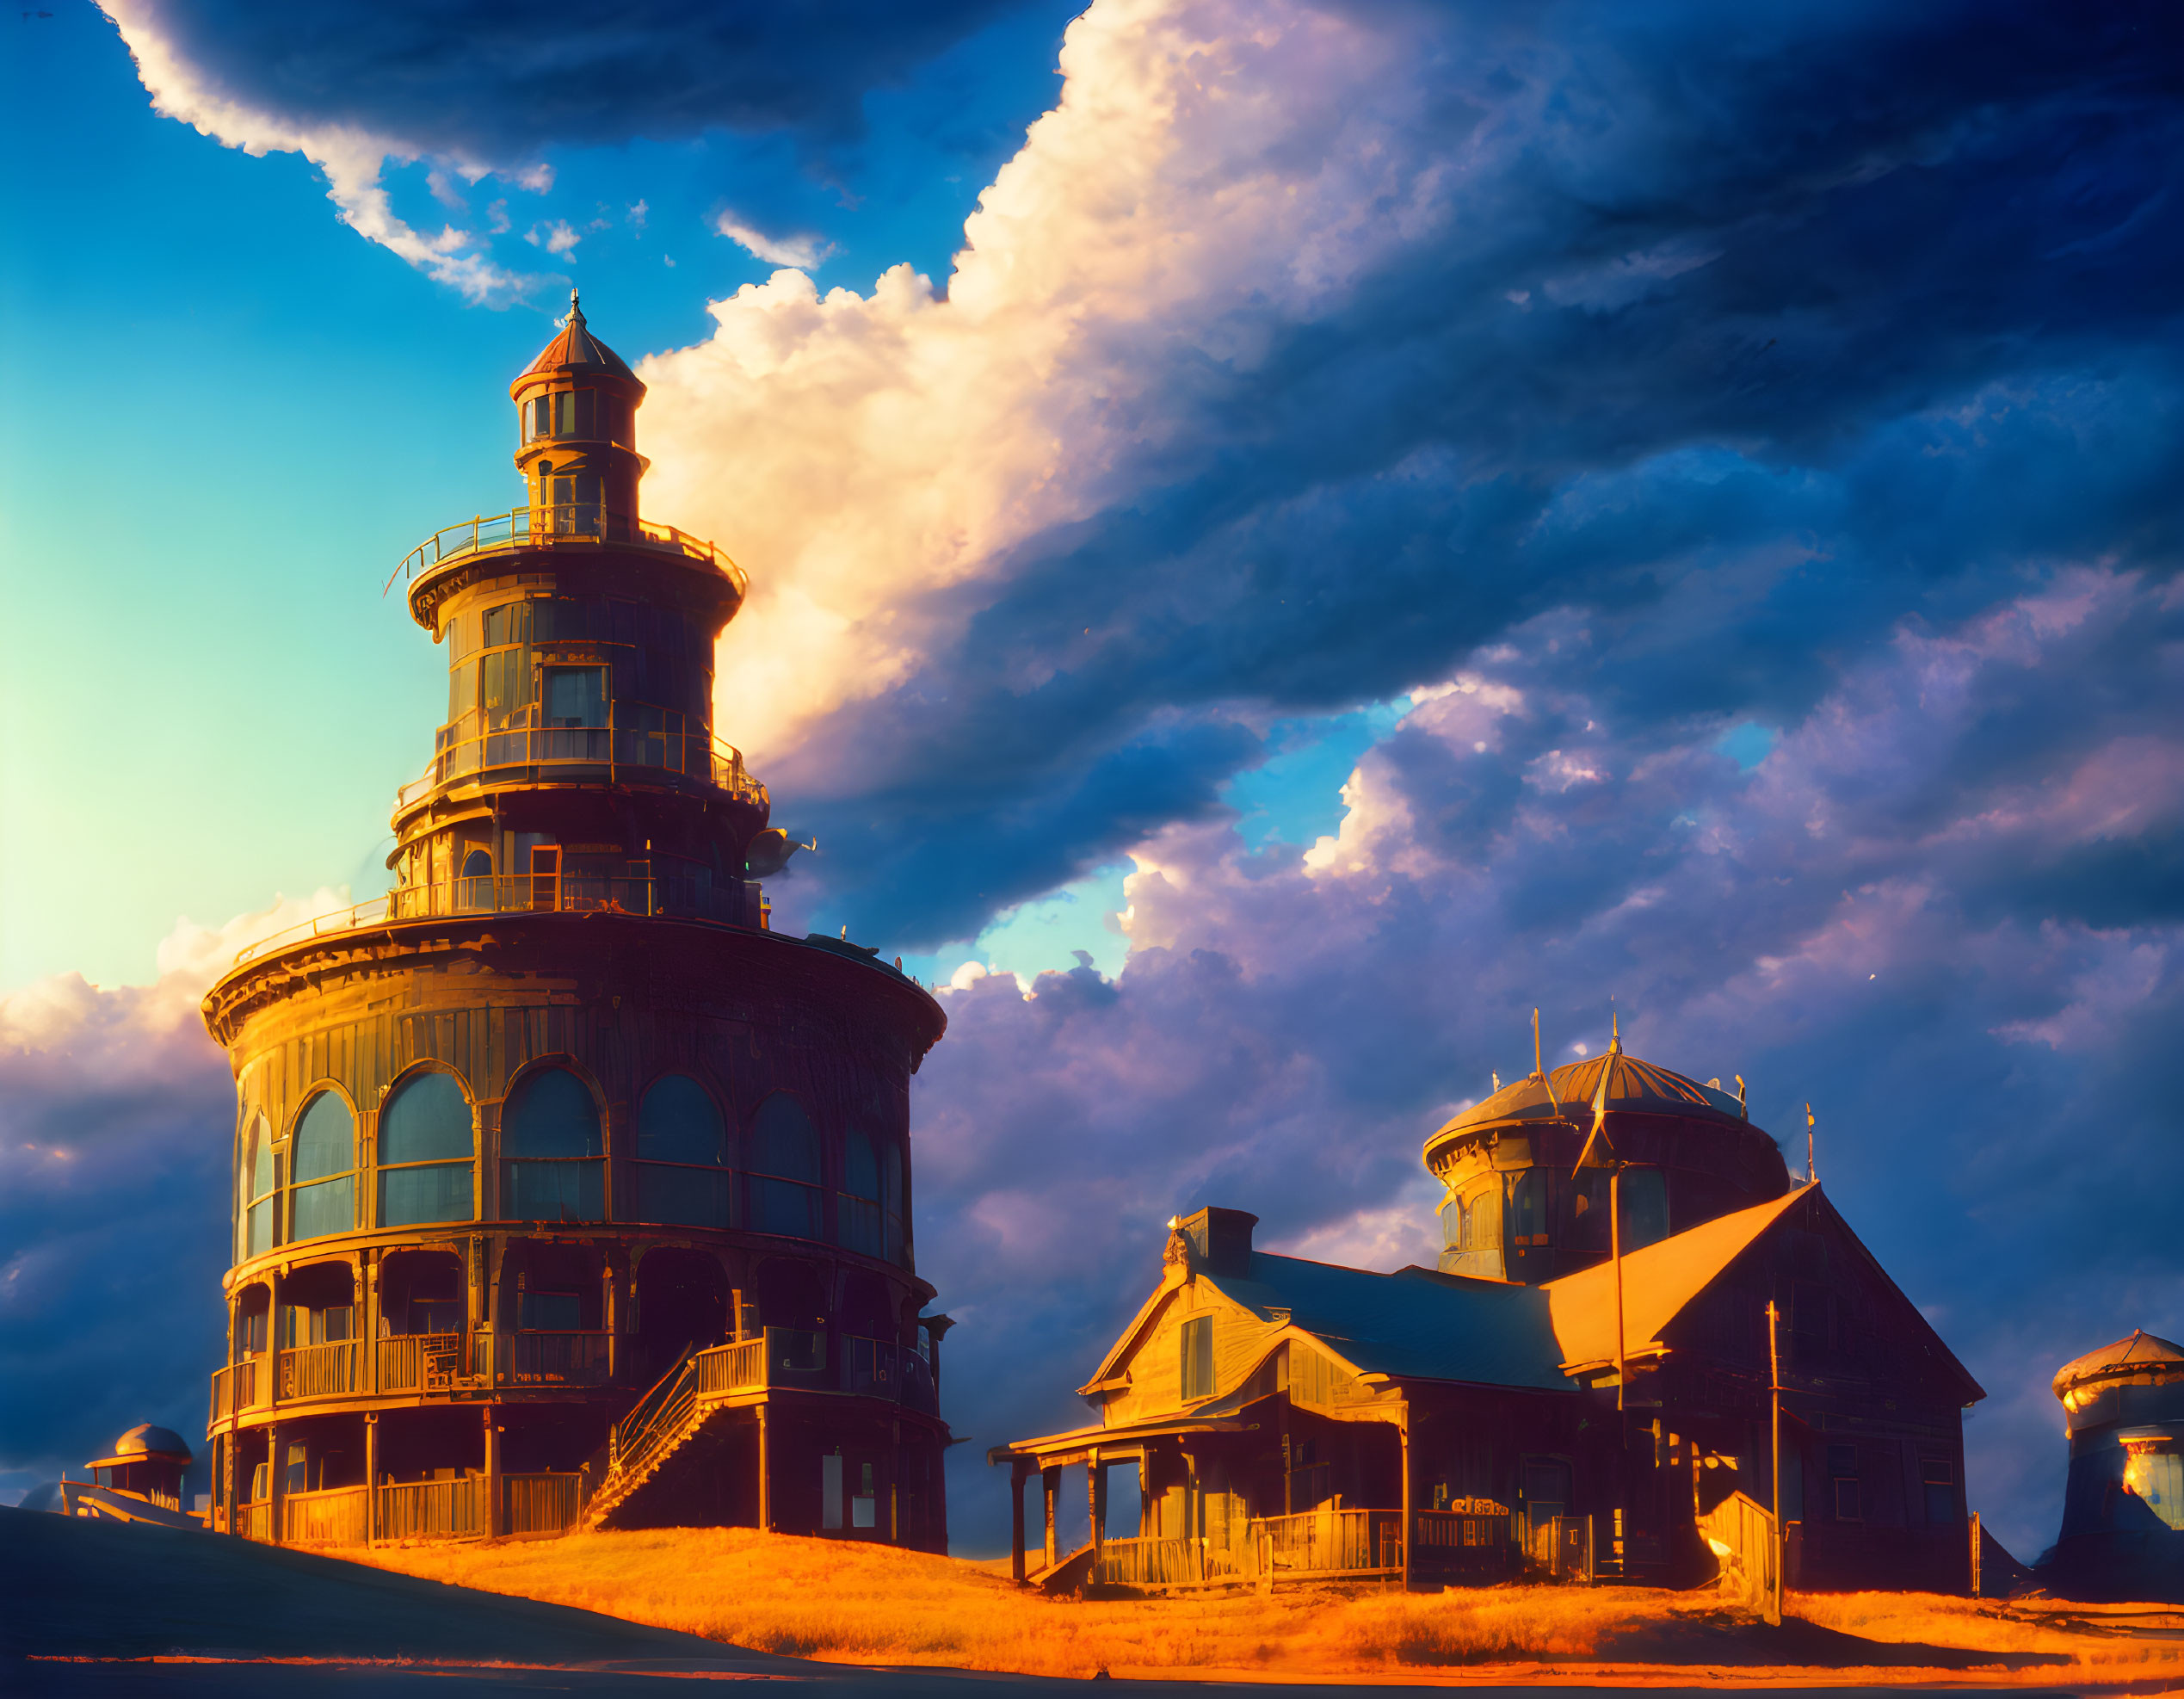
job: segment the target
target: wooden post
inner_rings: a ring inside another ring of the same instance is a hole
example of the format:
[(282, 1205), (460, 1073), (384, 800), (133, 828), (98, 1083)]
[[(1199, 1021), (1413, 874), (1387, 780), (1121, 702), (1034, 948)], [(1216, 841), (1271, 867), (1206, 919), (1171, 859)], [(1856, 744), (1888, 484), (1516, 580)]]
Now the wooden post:
[(1780, 1381), (1779, 1362), (1779, 1309), (1771, 1299), (1768, 1306), (1770, 1366), (1772, 1482), (1771, 1492), (1774, 1528), (1773, 1572), (1766, 1620), (1777, 1626), (1781, 1621), (1782, 1589), (1786, 1546), (1786, 1529), (1781, 1491)]
[(1097, 1449), (1094, 1448), (1089, 1454), (1087, 1465), (1088, 1507), (1090, 1518), (1090, 1542), (1096, 1567), (1104, 1539), (1104, 1521), (1107, 1504), (1106, 1470)]
[(501, 1432), (498, 1406), (489, 1404), (483, 1406), (486, 1508), (484, 1515), (484, 1530), (488, 1539), (498, 1536), (502, 1531), (502, 1486)]
[(1975, 1598), (1983, 1597), (1983, 1572), (1982, 1523), (1980, 1513), (1974, 1511), (1968, 1516), (1970, 1596)]
[(284, 1506), (285, 1460), (282, 1455), (282, 1435), (279, 1423), (269, 1423), (265, 1429), (268, 1449), (268, 1543), (281, 1544), (282, 1535), (281, 1519)]
[(1043, 1542), (1044, 1566), (1050, 1569), (1058, 1562), (1057, 1534), (1057, 1512), (1060, 1483), (1059, 1467), (1047, 1467), (1041, 1471), (1044, 1539)]
[(1023, 1459), (1013, 1459), (1010, 1467), (1012, 1524), (1012, 1579), (1020, 1585), (1026, 1580), (1026, 1519), (1024, 1511), (1023, 1492), (1028, 1472)]
[(891, 1424), (891, 1445), (889, 1484), (889, 1537), (891, 1543), (900, 1543), (899, 1481), (902, 1450), (899, 1420)]
[(1615, 1317), (1615, 1348), (1619, 1413), (1626, 1408), (1627, 1374), (1626, 1357), (1626, 1336), (1623, 1284), (1620, 1267), (1619, 1182), (1622, 1164), (1619, 1161), (1611, 1171), (1610, 1199), (1611, 1255)]
[(1403, 1588), (1407, 1592), (1410, 1587), (1411, 1573), (1413, 1502), (1410, 1446), (1408, 1422), (1408, 1400), (1397, 1408), (1397, 1418), (1398, 1431), (1401, 1474), (1400, 1507), (1401, 1516), (1399, 1530)]
[(766, 1404), (757, 1406), (756, 1455), (758, 1523), (761, 1531), (773, 1531), (773, 1523), (770, 1486), (770, 1463)]
[(238, 1511), (237, 1482), (238, 1472), (237, 1445), (241, 1431), (240, 1423), (231, 1414), (226, 1431), (223, 1437), (222, 1463), (225, 1470), (225, 1495), (227, 1530), (231, 1535), (240, 1535), (241, 1522)]
[(367, 1497), (365, 1502), (365, 1541), (367, 1548), (375, 1543), (378, 1498), (378, 1460), (377, 1412), (367, 1412), (364, 1417), (365, 1428), (364, 1468)]

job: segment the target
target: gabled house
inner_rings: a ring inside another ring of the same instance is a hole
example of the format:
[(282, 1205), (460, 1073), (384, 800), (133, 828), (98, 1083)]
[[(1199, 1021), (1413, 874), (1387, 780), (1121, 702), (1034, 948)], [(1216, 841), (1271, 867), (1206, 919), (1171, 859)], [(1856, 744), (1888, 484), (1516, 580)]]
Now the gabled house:
[[(1096, 1424), (993, 1448), (989, 1460), (1013, 1472), (1015, 1573), (1161, 1589), (1336, 1576), (1418, 1583), (1481, 1581), (1573, 1569), (1681, 1585), (1713, 1575), (1732, 1498), (1763, 1514), (1774, 1509), (1768, 1304), (1775, 1306), (1787, 1576), (1792, 1585), (1964, 1587), (1968, 1570), (1959, 1412), (1983, 1393), (1812, 1183), (1537, 1286), (1411, 1267), (1385, 1275), (1255, 1251), (1251, 1214), (1210, 1208), (1172, 1226), (1156, 1288), (1080, 1391), (1100, 1411)], [(1094, 1540), (1075, 1554), (1057, 1550), (1057, 1509), (1064, 1469), (1083, 1468)], [(1134, 1465), (1141, 1493), (1137, 1536), (1106, 1541), (1107, 1474)], [(1023, 1488), (1035, 1474), (1042, 1482), (1042, 1549), (1027, 1553)]]

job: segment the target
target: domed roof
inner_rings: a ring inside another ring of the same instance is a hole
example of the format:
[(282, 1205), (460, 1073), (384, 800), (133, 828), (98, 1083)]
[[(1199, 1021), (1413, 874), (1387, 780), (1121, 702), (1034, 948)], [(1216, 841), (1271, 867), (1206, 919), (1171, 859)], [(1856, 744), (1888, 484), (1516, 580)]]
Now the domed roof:
[(2184, 1349), (2174, 1343), (2135, 1329), (2131, 1335), (2070, 1362), (2058, 1371), (2051, 1383), (2054, 1395), (2060, 1399), (2073, 1387), (2090, 1380), (2168, 1365), (2184, 1371)]
[(1603, 1071), (1609, 1071), (1607, 1107), (1615, 1112), (1682, 1116), (1749, 1127), (1749, 1119), (1737, 1097), (1713, 1085), (1706, 1084), (1622, 1052), (1619, 1046), (1601, 1055), (1553, 1069), (1545, 1083), (1535, 1073), (1516, 1081), (1449, 1121), (1427, 1141), (1428, 1147), (1466, 1130), (1515, 1121), (1562, 1119), (1582, 1126), (1589, 1124), (1589, 1108), (1599, 1088)]
[(633, 373), (613, 350), (590, 333), (579, 306), (577, 293), (572, 289), (569, 315), (560, 333), (547, 343), (516, 380), (518, 386), (529, 378), (565, 374), (580, 376), (606, 374), (636, 383)]
[(100, 1460), (92, 1467), (105, 1467), (118, 1463), (159, 1459), (188, 1462), (193, 1455), (188, 1443), (172, 1430), (147, 1423), (130, 1429), (114, 1443), (111, 1457)]

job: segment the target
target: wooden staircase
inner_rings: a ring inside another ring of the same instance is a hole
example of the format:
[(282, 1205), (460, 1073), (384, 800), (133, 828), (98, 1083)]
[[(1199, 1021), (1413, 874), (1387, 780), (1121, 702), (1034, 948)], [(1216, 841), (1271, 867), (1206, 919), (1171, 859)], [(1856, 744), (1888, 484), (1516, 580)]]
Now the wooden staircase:
[(715, 1410), (700, 1403), (697, 1350), (689, 1348), (614, 1428), (609, 1443), (606, 1470), (585, 1509), (582, 1525), (589, 1529), (610, 1526), (615, 1512), (627, 1504), (704, 1426)]

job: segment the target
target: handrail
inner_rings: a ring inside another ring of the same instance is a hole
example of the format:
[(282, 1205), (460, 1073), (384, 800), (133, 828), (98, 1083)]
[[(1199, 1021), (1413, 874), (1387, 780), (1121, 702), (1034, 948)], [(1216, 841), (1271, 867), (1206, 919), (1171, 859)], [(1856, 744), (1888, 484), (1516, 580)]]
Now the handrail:
[[(577, 727), (535, 725), (535, 707), (520, 711), (508, 724), (439, 743), (426, 773), (397, 790), (396, 810), (406, 809), (441, 787), (483, 772), (515, 767), (581, 767), (608, 769), (611, 782), (668, 772), (698, 780), (762, 806), (770, 801), (767, 788), (750, 775), (740, 750), (706, 730), (669, 731), (648, 720), (683, 715), (648, 703), (618, 701), (609, 703), (606, 725)], [(623, 710), (632, 710), (636, 724), (622, 724)], [(475, 721), (474, 711), (462, 718)]]
[(566, 874), (479, 875), (428, 885), (398, 887), (385, 895), (302, 922), (242, 948), (233, 960), (236, 967), (306, 939), (410, 920), (521, 912), (569, 912), (706, 920), (720, 924), (745, 924), (747, 899), (731, 899), (731, 892), (709, 889), (703, 896), (682, 880), (661, 878), (586, 878)]
[(398, 580), (411, 580), (425, 570), (483, 550), (511, 546), (539, 547), (615, 544), (655, 548), (708, 563), (731, 578), (740, 595), (748, 594), (748, 575), (717, 545), (667, 526), (605, 510), (599, 503), (553, 504), (518, 508), (503, 514), (481, 516), (441, 528), (410, 551), (391, 574), (381, 593), (386, 596)]

